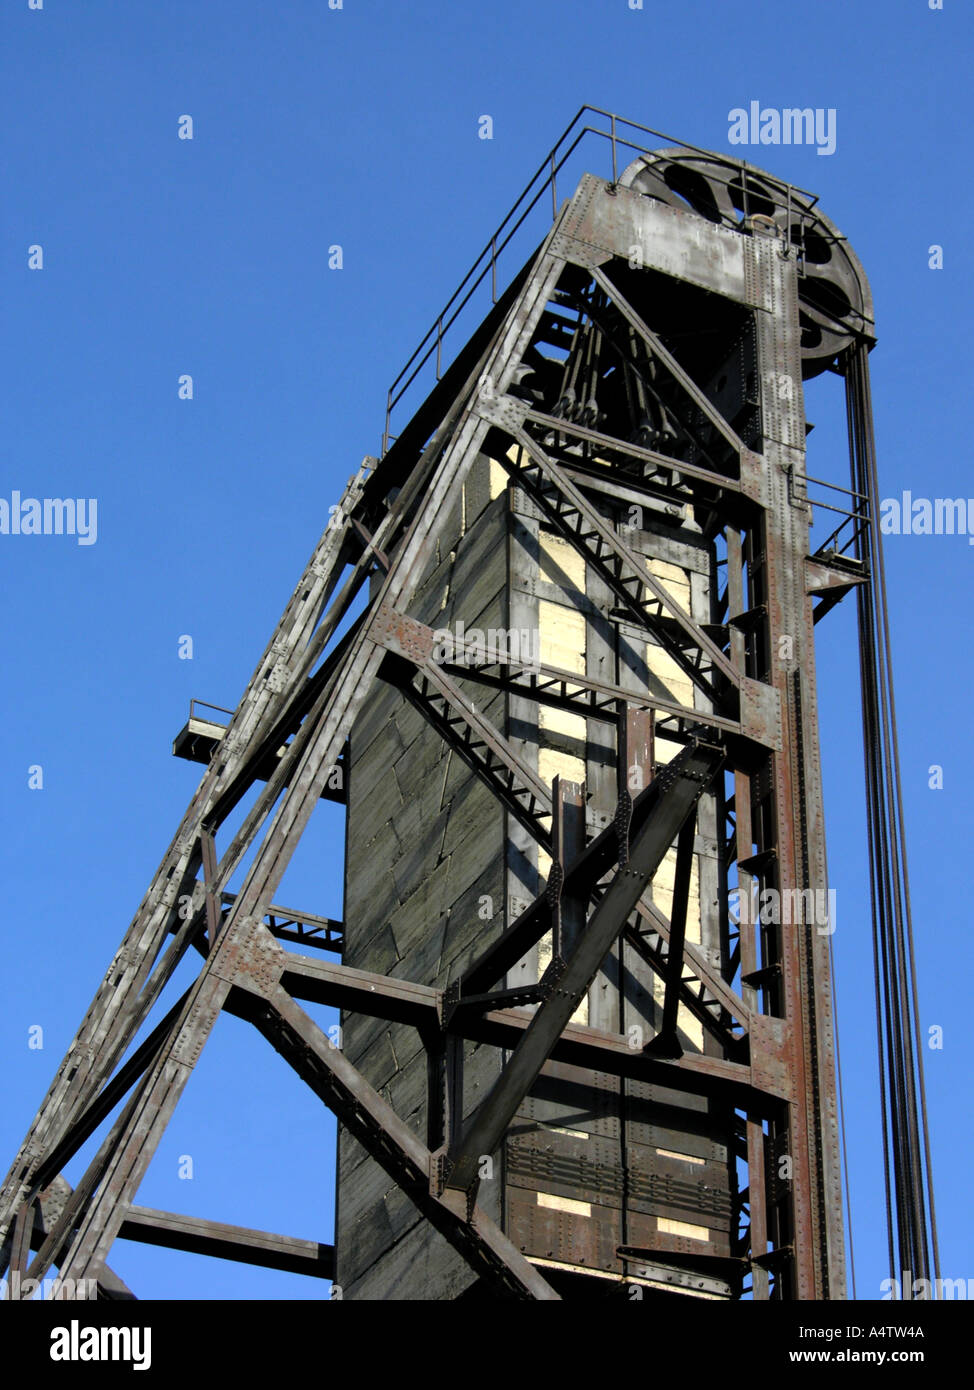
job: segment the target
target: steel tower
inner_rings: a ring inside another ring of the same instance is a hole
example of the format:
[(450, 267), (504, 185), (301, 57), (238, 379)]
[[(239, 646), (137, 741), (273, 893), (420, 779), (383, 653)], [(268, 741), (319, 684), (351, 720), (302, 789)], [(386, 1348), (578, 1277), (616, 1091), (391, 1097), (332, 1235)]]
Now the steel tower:
[[(830, 923), (816, 705), (813, 624), (847, 592), (869, 586), (867, 485), (823, 493), (844, 520), (813, 554), (808, 536), (814, 484), (806, 472), (802, 380), (828, 369), (862, 385), (874, 331), (868, 283), (850, 246), (808, 195), (740, 162), (685, 146), (652, 150), (611, 117), (611, 175), (588, 174), (558, 209), (555, 152), (540, 187), (553, 195), (554, 222), (528, 264), (497, 294), (503, 226), (469, 286), (494, 287), (485, 317), (446, 366), (447, 312), (399, 380), (389, 402), (436, 360), (436, 382), (413, 418), (348, 484), (227, 727), (194, 711), (173, 751), (207, 765), (201, 783), (5, 1182), (0, 1217), (9, 1266), (30, 1277), (95, 1278), (104, 1297), (126, 1297), (109, 1264), (115, 1238), (137, 1239), (336, 1278), (345, 1298), (661, 1296), (838, 1300), (846, 1296), (829, 950)], [(335, 1247), (139, 1208), (139, 1183), (220, 1010), (248, 1019), (340, 1120)], [(322, 796), (347, 804), (344, 921), (278, 906), (274, 897), (295, 846)], [(201, 959), (197, 980), (156, 1023), (157, 1004), (178, 963), (194, 949)], [(74, 1192), (59, 1174), (70, 1157), (114, 1113), (98, 1153)], [(300, 1001), (341, 1009), (341, 1038), (327, 1037)], [(253, 787), (260, 788), (235, 835), (221, 827)], [(246, 855), (251, 864), (236, 894), (227, 885)]]

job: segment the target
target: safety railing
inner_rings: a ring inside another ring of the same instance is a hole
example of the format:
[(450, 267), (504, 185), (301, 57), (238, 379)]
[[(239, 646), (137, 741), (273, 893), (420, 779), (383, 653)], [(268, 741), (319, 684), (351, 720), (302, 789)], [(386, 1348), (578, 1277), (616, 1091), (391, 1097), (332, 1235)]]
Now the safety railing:
[(231, 717), (235, 711), (196, 699), (191, 699), (190, 704), (190, 713), (189, 715), (190, 721), (197, 717), (206, 722), (215, 723), (225, 723), (228, 721), (212, 720), (208, 720), (205, 715), (197, 715), (197, 709), (203, 709), (210, 710), (224, 714)]
[[(811, 491), (806, 491), (807, 500), (812, 507), (840, 515), (844, 518), (826, 538), (817, 545), (814, 554), (821, 557), (828, 555), (847, 555), (850, 550), (854, 550), (859, 539), (864, 536), (871, 523), (868, 498), (860, 492), (808, 475), (805, 479), (806, 486), (828, 489), (829, 501)], [(849, 501), (849, 506), (836, 506), (837, 500), (830, 494), (838, 494)]]
[[(441, 378), (444, 368), (444, 343), (447, 335), (489, 277), (492, 303), (498, 302), (498, 261), (544, 197), (550, 191), (552, 222), (558, 215), (558, 176), (588, 136), (594, 137), (602, 151), (609, 146), (612, 184), (618, 183), (621, 151), (650, 155), (664, 145), (720, 162), (712, 175), (740, 193), (743, 218), (749, 215), (749, 179), (759, 178), (764, 185), (772, 185), (785, 200), (789, 226), (796, 197), (804, 203), (803, 212), (817, 204), (817, 196), (797, 186), (774, 178), (729, 155), (708, 150), (594, 106), (584, 105), (559, 137), (388, 389), (382, 445), (383, 455), (397, 436), (391, 432), (393, 414), (426, 369), (435, 366), (435, 381)], [(726, 179), (720, 178), (719, 167), (727, 169)], [(646, 136), (652, 137), (652, 145), (643, 142)], [(588, 172), (599, 173), (598, 166)]]

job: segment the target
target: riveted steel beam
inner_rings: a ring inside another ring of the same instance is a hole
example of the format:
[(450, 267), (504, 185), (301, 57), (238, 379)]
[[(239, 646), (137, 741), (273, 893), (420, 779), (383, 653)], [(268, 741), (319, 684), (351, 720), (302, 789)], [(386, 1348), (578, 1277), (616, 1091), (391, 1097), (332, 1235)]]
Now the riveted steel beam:
[(724, 754), (719, 748), (700, 744), (686, 748), (646, 791), (652, 806), (639, 833), (633, 837), (627, 863), (620, 868), (580, 935), (564, 966), (554, 972), (549, 996), (542, 1002), (527, 1032), (492, 1089), (476, 1111), (457, 1149), (450, 1154), (446, 1186), (468, 1192), (477, 1185), (481, 1157), (492, 1153), (595, 976), (602, 963), (688, 815), (721, 766)]
[(256, 1001), (253, 1019), (255, 1026), (391, 1176), (428, 1219), (500, 1293), (519, 1299), (554, 1300), (558, 1297), (538, 1271), (526, 1260), (481, 1208), (458, 1206), (436, 1192), (431, 1184), (433, 1156), (414, 1133), (281, 988), (265, 999)]

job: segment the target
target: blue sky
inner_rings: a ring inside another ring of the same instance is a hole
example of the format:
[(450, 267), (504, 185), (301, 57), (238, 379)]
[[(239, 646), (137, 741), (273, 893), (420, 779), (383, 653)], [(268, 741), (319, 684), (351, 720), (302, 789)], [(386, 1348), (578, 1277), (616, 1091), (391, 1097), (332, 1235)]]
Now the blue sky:
[[(737, 152), (820, 195), (822, 207), (850, 238), (872, 279), (880, 341), (872, 360), (882, 494), (957, 497), (972, 493), (968, 443), (971, 194), (969, 184), (971, 9), (960, 0), (821, 0), (815, 5), (607, 0), (349, 1), (334, 11), (322, 0), (171, 0), (165, 4), (7, 0), (0, 23), (5, 167), (0, 252), (5, 307), (2, 495), (98, 498), (98, 542), (81, 547), (69, 536), (0, 536), (4, 671), (0, 744), (7, 949), (2, 983), (0, 1164), (5, 1170), (194, 789), (197, 769), (169, 755), (193, 696), (233, 706), (346, 480), (380, 443), (386, 388), (536, 166), (583, 101), (711, 148), (728, 149), (728, 111), (749, 104), (835, 108), (836, 153), (767, 146)], [(973, 817), (963, 788), (971, 767), (969, 602), (974, 551), (963, 536), (891, 536), (886, 543), (923, 1025), (944, 1028), (943, 1050), (926, 1052), (944, 1274), (974, 1277), (968, 1192), (971, 926), (966, 876)], [(331, 1235), (333, 1123), (246, 1024), (221, 1018), (139, 1195), (141, 1203), (326, 1240)], [(885, 1256), (853, 610), (843, 604), (817, 630), (830, 872), (838, 893), (837, 964), (859, 1296), (878, 1297)], [(118, 1242), (112, 1263), (143, 1297), (321, 1297), (320, 1284)], [(279, 898), (327, 915), (341, 916), (340, 815), (326, 809), (296, 856)], [(811, 473), (845, 482), (840, 384), (832, 377), (808, 391)], [(193, 401), (177, 399), (180, 375), (193, 375)], [(27, 1049), (29, 1027), (44, 1027), (44, 1050)], [(28, 767), (43, 766), (43, 790), (28, 789)], [(944, 767), (943, 790), (928, 788), (930, 765)], [(177, 658), (181, 635), (193, 636), (193, 660)], [(176, 138), (183, 114), (193, 116), (193, 140)], [(193, 1180), (177, 1177), (182, 1154), (194, 1157)], [(28, 247), (41, 245), (43, 270), (28, 269)], [(944, 269), (928, 268), (932, 244), (944, 247)], [(493, 140), (477, 138), (482, 115), (493, 118)], [(343, 248), (342, 270), (327, 266), (333, 244)]]

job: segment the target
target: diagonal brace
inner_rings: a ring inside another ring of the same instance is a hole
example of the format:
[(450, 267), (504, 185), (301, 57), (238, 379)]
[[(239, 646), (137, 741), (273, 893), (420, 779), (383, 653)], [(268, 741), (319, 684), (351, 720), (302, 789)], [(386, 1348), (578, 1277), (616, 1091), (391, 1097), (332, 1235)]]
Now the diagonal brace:
[(391, 661), (399, 664), (399, 672), (388, 660), (380, 670), (381, 677), (391, 681), (454, 751), (504, 804), (511, 813), (545, 849), (550, 848), (550, 832), (542, 822), (551, 815), (551, 792), (523, 761), (508, 741), (478, 712), (473, 704), (451, 678), (431, 661), (416, 665), (396, 655)]
[[(602, 571), (604, 579), (640, 623), (648, 627), (674, 659), (704, 692), (716, 699), (712, 685), (685, 653), (684, 646), (694, 649), (734, 687), (741, 678), (726, 656), (612, 529), (603, 520), (542, 447), (524, 431), (522, 403), (509, 399), (480, 407), (485, 417), (507, 433), (531, 460), (530, 469), (498, 451), (497, 461), (530, 493), (569, 542), (577, 548), (584, 558)], [(679, 641), (667, 631), (664, 620), (671, 619), (675, 631), (683, 636)], [(542, 481), (542, 485), (530, 482), (529, 473), (533, 471)], [(577, 528), (565, 518), (576, 515)], [(641, 596), (643, 588), (652, 596), (646, 601)]]
[(490, 1280), (502, 1294), (520, 1299), (557, 1300), (558, 1295), (480, 1207), (454, 1203), (431, 1189), (432, 1156), (429, 1150), (299, 1006), (278, 986), (266, 999), (255, 999), (252, 1020), (257, 1028), (403, 1190), (438, 1230), (461, 1253), (475, 1271)]
[(673, 761), (648, 789), (653, 803), (647, 819), (632, 842), (628, 863), (620, 868), (581, 934), (550, 997), (542, 1003), (496, 1084), (475, 1112), (457, 1148), (451, 1154), (445, 1187), (470, 1193), (476, 1188), (481, 1157), (493, 1154), (516, 1113), (650, 881), (699, 798), (725, 761), (722, 749), (695, 740)]
[(678, 838), (670, 929), (669, 945), (661, 1026), (657, 1035), (644, 1049), (653, 1055), (673, 1057), (681, 1057), (683, 1050), (678, 1039), (677, 1029), (681, 987), (684, 967), (684, 950), (687, 914), (691, 881), (695, 832), (695, 816), (691, 815), (685, 821)]
[(730, 425), (658, 338), (601, 268), (594, 267), (593, 278), (623, 315), (630, 325), (645, 342), (671, 375), (739, 457), (745, 448), (744, 444)]

